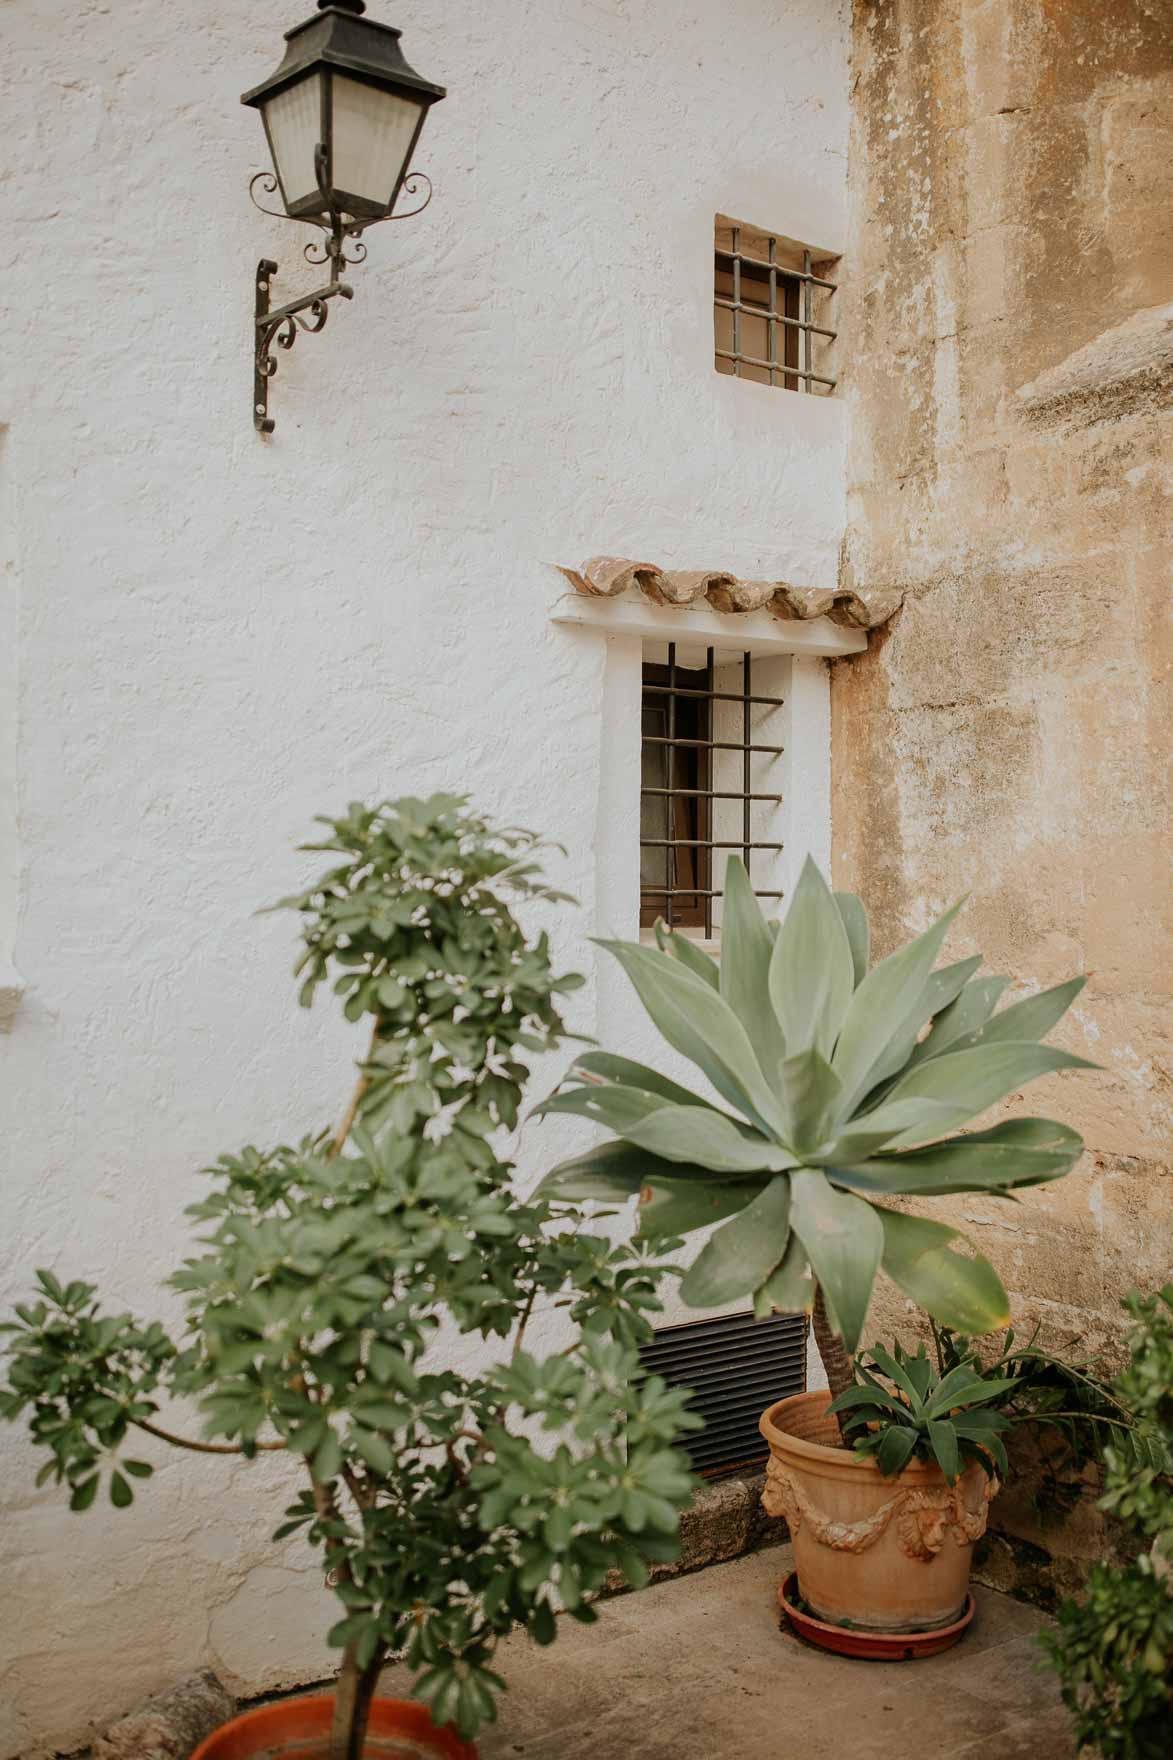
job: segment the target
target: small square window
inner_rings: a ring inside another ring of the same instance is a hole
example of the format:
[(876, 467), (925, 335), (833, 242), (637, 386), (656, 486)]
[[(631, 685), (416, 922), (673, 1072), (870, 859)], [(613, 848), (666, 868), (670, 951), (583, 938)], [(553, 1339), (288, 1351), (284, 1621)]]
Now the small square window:
[(836, 385), (830, 352), (837, 335), (831, 324), (837, 283), (828, 277), (836, 259), (817, 255), (812, 248), (779, 235), (769, 234), (719, 216), (715, 226), (714, 286), (715, 368), (721, 373), (779, 388), (829, 396)]
[(729, 852), (740, 853), (759, 899), (776, 902), (783, 894), (770, 884), (780, 843), (771, 839), (772, 815), (781, 802), (774, 768), (783, 751), (776, 739), (774, 713), (783, 707), (781, 698), (761, 691), (750, 653), (717, 656), (709, 647), (702, 666), (679, 664), (675, 644), (667, 644), (667, 664), (645, 662), (643, 669), (640, 827), (640, 927), (649, 930), (660, 919), (701, 939), (711, 939), (720, 919), (725, 863)]

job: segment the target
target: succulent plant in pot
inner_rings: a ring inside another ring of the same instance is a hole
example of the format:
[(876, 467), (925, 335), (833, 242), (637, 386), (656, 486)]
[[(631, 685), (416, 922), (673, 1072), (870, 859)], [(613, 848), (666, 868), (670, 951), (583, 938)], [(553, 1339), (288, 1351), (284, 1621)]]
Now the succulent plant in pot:
[[(1065, 1175), (1083, 1150), (1078, 1133), (1049, 1119), (1016, 1118), (964, 1135), (958, 1128), (1040, 1075), (1090, 1064), (1043, 1041), (1084, 985), (1080, 977), (994, 1012), (1008, 979), (978, 975), (980, 956), (936, 965), (957, 905), (909, 944), (870, 967), (867, 913), (854, 895), (833, 892), (808, 858), (783, 923), (766, 922), (739, 858), (728, 863), (719, 963), (680, 933), (657, 927), (658, 947), (606, 941), (668, 1046), (697, 1066), (709, 1084), (703, 1095), (639, 1063), (598, 1050), (581, 1055), (543, 1111), (577, 1114), (603, 1125), (615, 1138), (558, 1165), (543, 1183), (546, 1196), (639, 1200), (640, 1232), (684, 1234), (718, 1223), (680, 1285), (685, 1304), (710, 1309), (744, 1298), (761, 1314), (809, 1310), (831, 1392), (800, 1395), (771, 1407), (761, 1422), (772, 1451), (766, 1506), (791, 1520), (801, 1582), (804, 1551), (834, 1554), (834, 1589), (803, 1595), (824, 1617), (878, 1629), (947, 1624), (958, 1612), (957, 1583), (923, 1566), (941, 1558), (947, 1532), (967, 1556), (992, 1483), (981, 1468), (978, 1502), (965, 1505), (934, 1464), (911, 1462), (895, 1480), (843, 1450), (829, 1400), (852, 1385), (852, 1361), (879, 1271), (940, 1323), (974, 1335), (1006, 1325), (1010, 1307), (998, 1274), (951, 1226), (893, 1206), (889, 1200), (972, 1192), (1003, 1193)], [(909, 1511), (911, 1497), (934, 1536), (927, 1553), (919, 1533), (904, 1547), (894, 1515)], [(901, 1553), (920, 1570), (901, 1572)]]
[[(300, 1533), (319, 1551), (340, 1610), (328, 1640), (343, 1657), (334, 1700), (302, 1700), (244, 1715), (204, 1756), (301, 1753), (345, 1760), (387, 1752), (384, 1739), (407, 1738), (418, 1753), (465, 1754), (503, 1685), (492, 1664), (500, 1636), (518, 1624), (544, 1645), (557, 1635), (556, 1609), (590, 1622), (592, 1596), (613, 1568), (643, 1582), (650, 1561), (675, 1556), (677, 1516), (693, 1480), (672, 1438), (691, 1423), (681, 1396), (654, 1379), (636, 1380), (637, 1346), (657, 1305), (655, 1252), (642, 1243), (617, 1248), (583, 1227), (575, 1205), (516, 1198), (500, 1138), (516, 1123), (528, 1056), (556, 1045), (563, 1033), (557, 998), (580, 980), (554, 972), (546, 935), (527, 935), (511, 909), (560, 897), (541, 882), (529, 834), (497, 831), (450, 796), (349, 808), (312, 847), (330, 855), (329, 871), (287, 904), (302, 915), (303, 1004), (331, 976), (348, 1018), (371, 1032), (356, 1091), (340, 1126), (297, 1143), (225, 1156), (211, 1169), (212, 1193), (193, 1206), (199, 1245), (171, 1282), (188, 1300), (187, 1335), (103, 1306), (92, 1284), (44, 1272), (9, 1326), (9, 1367), (0, 1416), (24, 1420), (46, 1458), (38, 1478), (66, 1485), (74, 1511), (128, 1506), (160, 1443), (218, 1459), (282, 1452), (290, 1459), (289, 1503), (274, 1539)], [(380, 1669), (388, 1655), (405, 1657), (438, 1731), (432, 1734), (421, 1707), (374, 1699)], [(493, 1344), (483, 1373), (464, 1372), (453, 1336)], [(539, 1315), (559, 1303), (571, 1312), (539, 1352)], [(173, 1415), (172, 1402), (192, 1402), (204, 1424)], [(428, 1354), (444, 1321), (449, 1343)]]

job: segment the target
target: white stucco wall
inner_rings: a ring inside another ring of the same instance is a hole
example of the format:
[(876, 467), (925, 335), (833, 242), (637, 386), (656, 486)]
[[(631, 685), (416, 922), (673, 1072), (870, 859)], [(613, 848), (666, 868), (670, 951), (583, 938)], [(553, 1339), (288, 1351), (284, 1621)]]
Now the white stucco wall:
[[(100, 1280), (115, 1303), (148, 1310), (186, 1243), (181, 1208), (202, 1189), (196, 1170), (224, 1147), (297, 1135), (337, 1112), (356, 1045), (326, 1009), (298, 1012), (289, 978), (294, 922), (251, 915), (305, 871), (291, 852), (316, 813), (352, 798), (449, 787), (568, 846), (560, 877), (583, 903), (556, 931), (564, 959), (591, 967), (600, 867), (634, 875), (633, 815), (615, 811), (604, 766), (625, 731), (605, 722), (606, 642), (549, 624), (555, 563), (605, 551), (813, 584), (832, 582), (843, 524), (840, 403), (740, 384), (712, 370), (713, 214), (727, 212), (836, 250), (843, 237), (847, 96), (845, 7), (834, 0), (733, 0), (682, 8), (676, 0), (409, 0), (371, 12), (402, 27), (409, 60), (451, 89), (426, 128), (419, 157), (437, 192), (421, 219), (374, 232), (352, 303), (281, 359), (268, 444), (250, 426), (252, 275), (261, 254), (282, 264), (276, 294), (312, 286), (300, 229), (255, 214), (245, 186), (264, 161), (259, 126), (237, 95), (269, 71), (308, 2), (25, 0), (6, 7), (8, 319), (1, 409), (5, 576), (0, 613), (0, 967), (11, 957), (28, 987), (0, 1053), (4, 1213), (0, 1297), (20, 1297), (36, 1264)], [(69, 1750), (98, 1722), (202, 1661), (244, 1693), (322, 1676), (327, 1609), (303, 1552), (269, 1548), (283, 1467), (238, 1469), (150, 1450), (160, 1469), (132, 1512), (70, 1517), (58, 1493), (32, 1491), (34, 1460), (21, 1435), (2, 1434), (0, 1757)], [(618, 1038), (627, 1002), (591, 983), (577, 1004), (584, 1030)], [(531, 1167), (565, 1146), (530, 1127), (523, 1148)]]

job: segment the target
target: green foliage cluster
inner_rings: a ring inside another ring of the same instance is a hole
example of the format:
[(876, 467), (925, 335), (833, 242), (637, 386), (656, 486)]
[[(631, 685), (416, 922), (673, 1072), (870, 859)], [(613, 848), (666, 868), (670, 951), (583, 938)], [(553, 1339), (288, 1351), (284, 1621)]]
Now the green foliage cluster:
[(751, 1295), (758, 1313), (809, 1307), (817, 1280), (835, 1333), (856, 1349), (878, 1270), (940, 1322), (968, 1332), (990, 1332), (1010, 1318), (1005, 1290), (988, 1260), (955, 1248), (957, 1229), (876, 1202), (897, 1193), (923, 1198), (974, 1190), (997, 1193), (1058, 1178), (1071, 1168), (1083, 1148), (1075, 1131), (1041, 1118), (1014, 1118), (977, 1133), (948, 1134), (1032, 1079), (1065, 1068), (1089, 1067), (1084, 1059), (1042, 1043), (1084, 985), (1080, 977), (993, 1013), (1008, 979), (976, 976), (981, 956), (935, 967), (956, 906), (919, 937), (870, 969), (867, 915), (856, 896), (833, 892), (808, 859), (782, 925), (765, 921), (741, 861), (728, 861), (719, 965), (687, 938), (658, 926), (659, 948), (607, 941), (665, 1042), (703, 1071), (719, 1105), (632, 1061), (596, 1051), (580, 1056), (545, 1111), (582, 1115), (604, 1125), (616, 1139), (562, 1164), (544, 1182), (547, 1195), (641, 1200), (642, 1232), (684, 1233), (722, 1221), (684, 1278), (680, 1293), (688, 1304), (709, 1308)]
[(1005, 1479), (1008, 1467), (1000, 1432), (1009, 1428), (1010, 1420), (994, 1408), (1014, 1386), (1013, 1379), (986, 1375), (966, 1360), (940, 1374), (921, 1343), (914, 1355), (897, 1343), (892, 1354), (878, 1344), (855, 1359), (857, 1383), (835, 1398), (828, 1410), (841, 1416), (841, 1429), (860, 1457), (873, 1457), (882, 1474), (893, 1477), (915, 1457), (936, 1464), (951, 1483), (968, 1464), (975, 1463)]
[[(369, 1020), (373, 1037), (351, 1115), (338, 1132), (267, 1150), (248, 1148), (215, 1163), (211, 1194), (191, 1208), (201, 1246), (171, 1281), (188, 1300), (188, 1332), (177, 1344), (160, 1325), (102, 1310), (92, 1286), (40, 1273), (38, 1297), (16, 1309), (0, 1415), (28, 1420), (33, 1439), (49, 1453), (40, 1475), (69, 1485), (73, 1509), (93, 1505), (104, 1468), (112, 1504), (124, 1507), (150, 1464), (124, 1454), (136, 1431), (216, 1454), (284, 1450), (302, 1461), (307, 1479), (273, 1538), (300, 1531), (320, 1549), (342, 1612), (327, 1641), (344, 1649), (331, 1760), (360, 1754), (366, 1701), (385, 1655), (403, 1655), (416, 1673), (414, 1692), (467, 1737), (495, 1713), (494, 1646), (518, 1622), (541, 1644), (555, 1638), (557, 1607), (586, 1622), (596, 1617), (589, 1599), (615, 1567), (640, 1584), (651, 1562), (675, 1555), (677, 1520), (694, 1482), (672, 1440), (697, 1421), (658, 1379), (638, 1379), (637, 1343), (650, 1334), (660, 1268), (647, 1242), (611, 1248), (566, 1203), (515, 1198), (500, 1138), (517, 1120), (529, 1055), (549, 1051), (564, 1033), (556, 1000), (582, 980), (553, 972), (546, 935), (528, 938), (511, 907), (561, 898), (541, 881), (532, 835), (493, 829), (452, 796), (350, 808), (311, 849), (330, 853), (330, 870), (287, 904), (302, 914), (302, 1003), (330, 976), (350, 1021)], [(541, 1358), (524, 1347), (533, 1307), (563, 1305), (574, 1324), (562, 1353)], [(448, 1367), (451, 1332), (512, 1342), (480, 1376)], [(163, 1401), (194, 1398), (205, 1418), (205, 1440), (178, 1438), (156, 1421)]]
[(1129, 1295), (1124, 1304), (1132, 1318), (1129, 1365), (1117, 1381), (1115, 1389), (1142, 1429), (1158, 1439), (1162, 1457), (1144, 1465), (1113, 1442), (1104, 1449), (1105, 1492), (1100, 1506), (1131, 1525), (1145, 1548), (1126, 1566), (1095, 1565), (1091, 1571), (1084, 1599), (1064, 1602), (1056, 1631), (1043, 1638), (1051, 1663), (1059, 1673), (1064, 1700), (1074, 1715), (1077, 1742), (1093, 1747), (1106, 1760), (1165, 1760), (1173, 1727), (1173, 1416), (1173, 1284), (1151, 1296)]

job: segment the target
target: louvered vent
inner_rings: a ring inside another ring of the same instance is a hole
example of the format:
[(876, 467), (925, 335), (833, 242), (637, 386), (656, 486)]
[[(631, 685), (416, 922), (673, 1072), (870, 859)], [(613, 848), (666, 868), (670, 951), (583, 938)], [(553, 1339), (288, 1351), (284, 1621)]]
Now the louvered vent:
[(670, 1385), (693, 1389), (690, 1406), (706, 1420), (705, 1430), (689, 1434), (680, 1441), (696, 1471), (711, 1477), (760, 1463), (768, 1453), (757, 1424), (767, 1405), (805, 1389), (806, 1320), (804, 1315), (775, 1315), (759, 1322), (748, 1312), (661, 1329), (639, 1352), (645, 1373), (658, 1375)]

